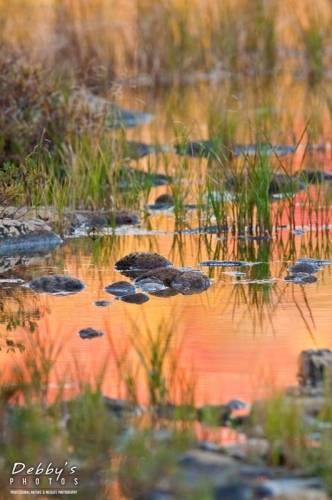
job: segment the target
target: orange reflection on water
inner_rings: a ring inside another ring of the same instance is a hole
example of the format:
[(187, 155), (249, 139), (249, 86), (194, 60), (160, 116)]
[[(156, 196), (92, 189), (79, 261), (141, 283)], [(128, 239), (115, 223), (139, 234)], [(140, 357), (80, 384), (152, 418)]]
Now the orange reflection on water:
[[(266, 259), (272, 264), (262, 271), (265, 278), (276, 277), (280, 280), (265, 285), (241, 284), (233, 277), (224, 274), (225, 268), (216, 268), (211, 271), (212, 287), (202, 294), (188, 296), (178, 295), (167, 299), (154, 297), (142, 306), (122, 303), (102, 290), (106, 285), (123, 278), (113, 267), (115, 260), (135, 249), (151, 250), (151, 238), (126, 236), (121, 239), (116, 255), (103, 259), (108, 243), (101, 249), (99, 259), (87, 252), (74, 250), (70, 241), (57, 252), (63, 254), (65, 271), (87, 282), (87, 288), (79, 294), (66, 297), (39, 295), (29, 291), (24, 303), (34, 302), (42, 313), (37, 321), (38, 333), (29, 333), (21, 327), (9, 333), (5, 324), (1, 325), (0, 335), (21, 340), (36, 356), (37, 337), (44, 348), (54, 344), (61, 349), (51, 374), (50, 390), (53, 395), (64, 381), (67, 398), (77, 392), (80, 383), (96, 380), (106, 365), (103, 387), (105, 394), (112, 397), (128, 397), (124, 378), (131, 374), (134, 379), (139, 400), (143, 405), (148, 402), (147, 372), (139, 361), (137, 350), (143, 352), (149, 365), (152, 346), (158, 335), (163, 331), (162, 340), (172, 331), (170, 355), (165, 362), (165, 376), (172, 398), (178, 402), (194, 393), (195, 405), (222, 403), (234, 397), (248, 401), (264, 396), (274, 389), (296, 384), (297, 359), (302, 349), (331, 346), (331, 319), (330, 300), (332, 292), (332, 276), (329, 268), (325, 267), (319, 274), (319, 282), (303, 287), (281, 281), (290, 263), (282, 260), (281, 242), (245, 243), (252, 246), (254, 254), (262, 251), (262, 245), (267, 245)], [(183, 257), (186, 265), (197, 266), (199, 261), (209, 257), (203, 237), (188, 236), (183, 242)], [(159, 252), (172, 259), (175, 265), (181, 265), (181, 251), (172, 251), (173, 235), (159, 235)], [(16, 350), (14, 354), (3, 349), (0, 353), (1, 365), (8, 379), (15, 364), (22, 361), (22, 355)], [(313, 249), (309, 237), (292, 238), (296, 256), (301, 256)], [(106, 336), (90, 340), (82, 340), (78, 335), (79, 330), (89, 327), (102, 331)], [(103, 308), (92, 304), (97, 300), (111, 300), (113, 305)], [(173, 372), (170, 367), (171, 360), (176, 363), (177, 384), (171, 384)], [(260, 267), (245, 268), (249, 277), (256, 277)], [(219, 244), (213, 236), (209, 236), (211, 245), (215, 248)], [(35, 270), (36, 275), (47, 274), (42, 268)], [(234, 259), (234, 255), (224, 254), (219, 257)], [(328, 239), (324, 244), (325, 248), (329, 246)]]

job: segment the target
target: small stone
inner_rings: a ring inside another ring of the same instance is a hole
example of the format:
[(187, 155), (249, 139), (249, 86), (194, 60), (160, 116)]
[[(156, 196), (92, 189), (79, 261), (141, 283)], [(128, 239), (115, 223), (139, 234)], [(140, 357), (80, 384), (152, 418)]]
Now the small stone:
[(53, 275), (40, 277), (33, 280), (25, 285), (23, 285), (38, 293), (42, 293), (56, 295), (68, 295), (77, 293), (81, 291), (86, 287), (85, 283), (80, 280), (69, 275), (62, 275)]
[(170, 286), (185, 295), (200, 293), (206, 290), (210, 287), (210, 279), (206, 276), (196, 272), (188, 271), (183, 273), (182, 273), (171, 281)]
[(162, 256), (156, 253), (150, 252), (132, 252), (115, 263), (115, 268), (120, 271), (123, 270), (148, 270), (157, 268), (162, 267), (171, 267), (172, 263), (168, 260)]
[(155, 204), (160, 205), (158, 204), (170, 205), (174, 205), (174, 201), (173, 197), (169, 194), (165, 193), (166, 194), (161, 195), (155, 199)]
[(106, 301), (100, 300), (102, 301), (97, 301), (93, 302), (93, 305), (101, 307), (106, 307), (112, 304), (111, 302), (107, 301)]
[(148, 296), (142, 293), (135, 293), (137, 294), (123, 295), (125, 296), (116, 297), (117, 300), (120, 300), (124, 302), (132, 304), (136, 304), (140, 305), (150, 300)]
[(105, 334), (104, 332), (98, 331), (94, 329), (89, 327), (90, 328), (83, 329), (78, 332), (78, 335), (83, 339), (92, 339), (98, 337), (104, 336)]
[(113, 295), (118, 296), (122, 296), (126, 295), (135, 294), (136, 289), (135, 286), (130, 283), (126, 281), (118, 281), (104, 288), (104, 291)]
[(239, 410), (246, 409), (249, 407), (248, 403), (245, 403), (244, 401), (236, 399), (232, 399), (226, 403), (226, 406), (230, 408), (232, 410)]

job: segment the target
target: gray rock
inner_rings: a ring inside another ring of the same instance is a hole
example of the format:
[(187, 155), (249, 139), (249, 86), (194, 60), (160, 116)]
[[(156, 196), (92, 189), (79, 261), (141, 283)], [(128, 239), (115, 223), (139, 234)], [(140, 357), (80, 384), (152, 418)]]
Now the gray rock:
[(124, 302), (132, 304), (136, 304), (140, 305), (150, 300), (148, 296), (142, 293), (137, 293), (135, 294), (124, 295), (122, 296), (116, 297), (117, 300), (120, 300)]
[(98, 331), (94, 329), (89, 327), (90, 328), (83, 329), (78, 332), (78, 335), (83, 339), (92, 339), (98, 337), (104, 336), (105, 334), (104, 332)]
[(266, 490), (270, 490), (270, 496), (277, 496), (287, 494), (293, 494), (303, 492), (308, 489), (324, 489), (324, 484), (322, 479), (317, 477), (307, 478), (294, 478), (290, 477), (288, 478), (272, 479), (264, 482), (262, 485)]
[(196, 272), (188, 271), (183, 273), (182, 273), (171, 281), (170, 286), (185, 295), (200, 293), (206, 290), (210, 287), (210, 279), (206, 276)]
[(102, 301), (97, 301), (93, 302), (93, 305), (100, 307), (106, 307), (112, 304), (111, 302), (107, 301), (106, 301), (100, 300)]
[(223, 486), (216, 487), (213, 491), (213, 500), (249, 500), (253, 499), (253, 492), (249, 485), (241, 482), (235, 482), (237, 483), (230, 484)]
[(78, 293), (86, 287), (85, 283), (80, 280), (69, 275), (62, 275), (57, 275), (44, 276), (37, 278), (26, 284), (22, 285), (38, 293), (44, 294), (61, 295), (69, 295)]
[(22, 221), (14, 220), (9, 218), (5, 218), (0, 221), (0, 256), (24, 254), (25, 255), (41, 251), (52, 250), (56, 248), (62, 243), (62, 239), (52, 231), (50, 227), (41, 220)]
[(123, 270), (134, 270), (132, 271), (140, 270), (144, 271), (161, 267), (171, 267), (172, 263), (168, 260), (160, 255), (156, 253), (150, 252), (133, 252), (124, 257), (115, 263), (115, 268), (120, 271)]
[(310, 385), (314, 387), (323, 383), (325, 377), (332, 380), (332, 350), (328, 349), (316, 349), (318, 350), (308, 349), (310, 350), (305, 350), (300, 353), (298, 365), (299, 366), (298, 379), (301, 386)]
[(76, 228), (91, 228), (116, 227), (124, 225), (135, 225), (140, 223), (140, 219), (135, 213), (125, 210), (119, 210), (114, 212), (100, 211), (96, 211), (80, 210), (74, 212), (71, 217), (71, 227), (75, 229)]
[(113, 295), (117, 296), (121, 296), (135, 294), (136, 289), (135, 286), (130, 283), (126, 281), (118, 281), (104, 288), (104, 291)]
[(227, 406), (232, 410), (237, 410), (248, 409), (249, 407), (248, 403), (238, 399), (232, 399), (227, 402), (226, 405)]

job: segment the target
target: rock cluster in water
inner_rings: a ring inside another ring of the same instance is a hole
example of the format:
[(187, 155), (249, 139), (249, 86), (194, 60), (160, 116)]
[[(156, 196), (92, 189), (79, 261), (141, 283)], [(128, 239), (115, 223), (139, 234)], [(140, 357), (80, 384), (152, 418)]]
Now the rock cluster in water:
[(325, 260), (310, 258), (301, 258), (296, 261), (296, 263), (288, 268), (288, 270), (291, 274), (282, 278), (286, 281), (291, 282), (297, 284), (309, 284), (317, 282), (318, 278), (314, 275), (322, 269), (322, 266), (332, 265), (332, 260)]
[(178, 294), (189, 295), (203, 292), (210, 287), (210, 279), (200, 270), (188, 267), (182, 268), (174, 268), (171, 262), (158, 254), (150, 252), (133, 252), (116, 262), (115, 268), (120, 271), (125, 275), (134, 279), (134, 284), (124, 281), (119, 281), (108, 286), (103, 290), (116, 296), (120, 300), (130, 303), (142, 304), (150, 299), (143, 293), (135, 293), (136, 288), (151, 295), (162, 297), (170, 297)]

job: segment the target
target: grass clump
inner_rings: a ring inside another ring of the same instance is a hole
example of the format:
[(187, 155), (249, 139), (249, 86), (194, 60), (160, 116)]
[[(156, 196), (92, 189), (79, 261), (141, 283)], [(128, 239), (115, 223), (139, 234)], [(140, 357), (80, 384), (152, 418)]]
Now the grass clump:
[(25, 160), (39, 143), (46, 149), (52, 150), (55, 144), (60, 145), (68, 126), (67, 122), (68, 116), (63, 95), (59, 90), (54, 79), (38, 65), (32, 65), (28, 63), (20, 56), (7, 54), (1, 51), (0, 58), (0, 166), (7, 162), (11, 162), (17, 165)]

